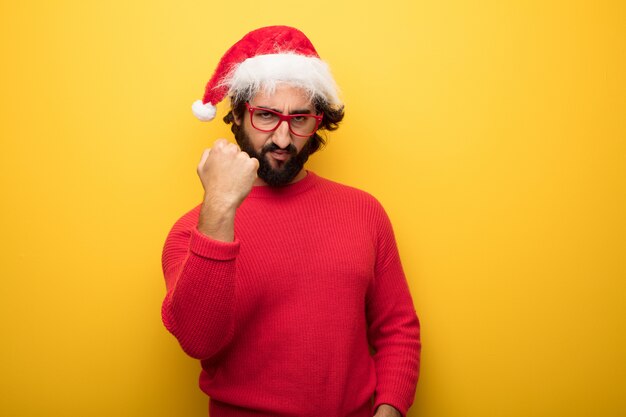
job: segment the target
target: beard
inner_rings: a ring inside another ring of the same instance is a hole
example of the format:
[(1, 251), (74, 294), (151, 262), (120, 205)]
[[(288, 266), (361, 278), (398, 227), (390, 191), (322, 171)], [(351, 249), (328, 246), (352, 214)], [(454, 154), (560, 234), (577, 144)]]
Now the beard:
[[(246, 152), (251, 157), (256, 158), (259, 162), (259, 166), (257, 174), (268, 186), (275, 187), (281, 187), (290, 183), (303, 168), (310, 155), (310, 137), (299, 153), (293, 144), (289, 144), (285, 149), (281, 148), (272, 142), (264, 146), (260, 152), (256, 152), (244, 128), (240, 127), (235, 133), (235, 138), (242, 151)], [(272, 167), (266, 154), (276, 150), (283, 150), (288, 152), (290, 156), (288, 160), (282, 163), (276, 168)]]

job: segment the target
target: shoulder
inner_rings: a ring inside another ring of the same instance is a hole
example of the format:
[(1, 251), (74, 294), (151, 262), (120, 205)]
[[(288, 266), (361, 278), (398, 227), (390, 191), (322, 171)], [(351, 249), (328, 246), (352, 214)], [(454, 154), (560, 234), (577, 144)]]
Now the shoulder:
[(368, 192), (358, 188), (321, 177), (317, 176), (318, 191), (323, 194), (339, 201), (355, 203), (374, 210), (382, 210), (384, 213), (384, 208), (377, 198)]
[(368, 192), (358, 188), (320, 177), (318, 177), (318, 183), (316, 199), (318, 203), (323, 205), (329, 210), (334, 211), (350, 218), (354, 223), (359, 223), (368, 228), (388, 227), (389, 219), (387, 214), (383, 206), (378, 199)]

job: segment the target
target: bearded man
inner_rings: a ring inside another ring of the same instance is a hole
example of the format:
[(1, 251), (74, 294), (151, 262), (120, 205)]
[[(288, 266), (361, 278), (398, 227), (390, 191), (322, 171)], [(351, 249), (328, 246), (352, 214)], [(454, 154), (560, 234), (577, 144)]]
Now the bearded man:
[(203, 153), (197, 171), (204, 190), (203, 202), (178, 220), (167, 237), (162, 257), (167, 290), (162, 310), (162, 320), (187, 354), (201, 361), (200, 387), (210, 398), (210, 417), (291, 416), (375, 417), (404, 416), (412, 404), (417, 383), (420, 357), (419, 323), (401, 264), (391, 225), (381, 205), (367, 193), (317, 176), (304, 168), (307, 158), (324, 144), (318, 130), (334, 130), (343, 118), (344, 108), (327, 65), (320, 58), (308, 38), (299, 30), (284, 26), (272, 26), (251, 31), (226, 52), (205, 89), (204, 99), (193, 104), (194, 115), (205, 121), (215, 118), (215, 105), (228, 95), (232, 108), (223, 121), (230, 123), (238, 146), (221, 138)]

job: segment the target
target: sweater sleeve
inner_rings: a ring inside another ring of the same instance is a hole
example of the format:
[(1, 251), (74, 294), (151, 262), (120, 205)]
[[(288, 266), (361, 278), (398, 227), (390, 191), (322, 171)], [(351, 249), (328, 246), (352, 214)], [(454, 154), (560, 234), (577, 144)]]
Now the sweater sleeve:
[(380, 404), (389, 404), (405, 416), (414, 399), (419, 370), (421, 346), (420, 337), (420, 326), (399, 257), (391, 224), (381, 206), (375, 222), (379, 225), (377, 239), (377, 256), (374, 279), (369, 287), (366, 307), (368, 323), (368, 335), (371, 346), (374, 351), (373, 356), (377, 377), (374, 411)]
[(183, 350), (189, 355), (198, 359), (205, 359), (214, 355), (229, 342), (233, 334), (233, 311), (235, 292), (235, 260), (239, 250), (239, 242), (223, 242), (212, 239), (197, 231), (198, 207), (183, 217), (174, 225), (167, 238), (163, 249), (162, 262), (167, 291), (162, 307), (162, 319), (165, 326), (178, 340)]

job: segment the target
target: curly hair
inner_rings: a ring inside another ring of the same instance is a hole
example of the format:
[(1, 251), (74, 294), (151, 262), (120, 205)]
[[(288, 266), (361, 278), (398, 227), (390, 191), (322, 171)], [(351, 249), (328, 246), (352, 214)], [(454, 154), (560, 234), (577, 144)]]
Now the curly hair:
[[(344, 107), (333, 108), (323, 97), (313, 96), (312, 102), (316, 112), (324, 115), (317, 132), (311, 138), (309, 144), (309, 154), (314, 153), (326, 144), (326, 140), (319, 134), (319, 130), (332, 131), (338, 129), (340, 123), (344, 117)], [(231, 124), (231, 131), (237, 136), (240, 126), (235, 122), (235, 118), (241, 121), (246, 110), (245, 103), (251, 99), (253, 95), (251, 91), (249, 94), (239, 95), (236, 97), (231, 96), (231, 109), (223, 119), (226, 124)]]

